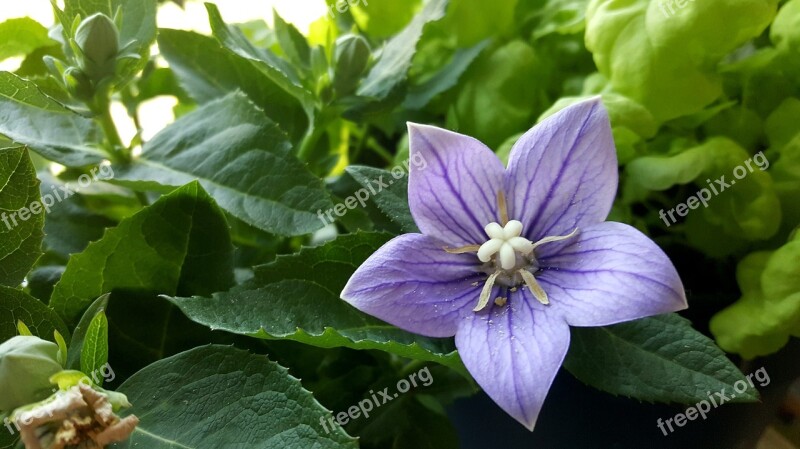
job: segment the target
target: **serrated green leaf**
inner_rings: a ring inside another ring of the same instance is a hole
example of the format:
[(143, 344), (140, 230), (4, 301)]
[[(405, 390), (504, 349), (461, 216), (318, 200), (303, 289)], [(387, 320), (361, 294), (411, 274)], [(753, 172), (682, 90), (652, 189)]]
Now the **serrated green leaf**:
[(159, 49), (177, 76), (182, 87), (198, 102), (202, 104), (221, 98), (240, 89), (291, 137), (295, 141), (299, 140), (308, 127), (309, 120), (301, 102), (257, 68), (252, 61), (222, 47), (216, 39), (188, 31), (165, 29), (159, 31)]
[(178, 186), (197, 179), (223, 209), (245, 222), (265, 231), (282, 235), (303, 235), (314, 231), (324, 226), (317, 213), (333, 206), (320, 180), (311, 174), (292, 153), (291, 146), (278, 126), (270, 121), (242, 93), (234, 93), (222, 99), (214, 101), (179, 119), (146, 144), (142, 154), (131, 166), (119, 169), (115, 181), (134, 187), (155, 188), (159, 186)]
[(232, 259), (233, 250), (223, 213), (198, 183), (192, 182), (163, 197), (150, 206), (123, 221), (115, 228), (107, 230), (102, 239), (89, 245), (86, 250), (71, 257), (64, 273), (54, 289), (50, 302), (51, 307), (69, 322), (77, 321), (84, 309), (102, 294), (119, 290), (175, 294), (179, 291), (212, 292), (233, 284)]
[(413, 57), (416, 52), (417, 45), (422, 36), (424, 28), (428, 23), (437, 21), (444, 17), (447, 0), (430, 0), (424, 7), (400, 33), (391, 39), (381, 53), (380, 59), (370, 71), (357, 91), (358, 95), (379, 100), (385, 99), (395, 87), (406, 80)]
[(291, 65), (268, 50), (262, 49), (257, 47), (247, 39), (241, 30), (225, 23), (216, 5), (212, 3), (205, 3), (213, 33), (222, 46), (249, 61), (276, 84), (296, 98), (304, 107), (308, 115), (311, 116), (313, 106), (316, 101), (311, 92), (302, 85), (299, 77)]
[[(709, 392), (733, 392), (736, 381), (747, 381), (744, 376), (712, 341), (692, 328), (689, 321), (675, 314), (668, 314), (610, 326), (593, 328), (572, 328), (572, 342), (564, 366), (582, 382), (607, 392), (653, 402), (694, 403), (708, 398)], [(732, 402), (750, 402), (758, 400), (759, 396), (755, 389), (749, 388), (742, 394), (736, 395)]]
[[(41, 206), (39, 192), (39, 184), (33, 164), (25, 148), (0, 149), (0, 285), (15, 287), (19, 286), (33, 265), (42, 253), (41, 246), (43, 238), (44, 212)], [(32, 204), (39, 212), (35, 214), (29, 209)]]
[[(88, 326), (81, 351), (80, 363), (82, 372), (90, 376), (108, 362), (108, 321), (106, 317), (105, 312), (101, 310), (94, 317)], [(103, 379), (97, 377), (97, 383), (102, 386)]]
[[(394, 222), (398, 224), (404, 233), (419, 232), (415, 222), (411, 214), (408, 202), (408, 177), (405, 171), (395, 171), (398, 175), (402, 173), (402, 177), (396, 177), (394, 173), (389, 171), (365, 166), (349, 166), (345, 171), (368, 191), (377, 190), (370, 198), (385, 215)], [(381, 186), (388, 183), (388, 187)]]
[(340, 237), (319, 247), (305, 248), (298, 254), (279, 257), (275, 262), (255, 268), (254, 278), (226, 292), (216, 293), (209, 298), (197, 297), (168, 297), (192, 320), (215, 329), (267, 339), (287, 339), (321, 347), (347, 347), (355, 349), (377, 349), (413, 359), (437, 362), (463, 371), (463, 367), (450, 339), (433, 339), (408, 333), (358, 311), (340, 299), (339, 294), (354, 271), (363, 261), (389, 239), (390, 235), (382, 233), (357, 233)]
[(0, 61), (10, 57), (26, 55), (39, 48), (53, 45), (55, 42), (49, 38), (47, 28), (32, 19), (28, 17), (10, 19), (0, 24)]
[(80, 167), (101, 162), (104, 158), (104, 154), (96, 148), (92, 147), (90, 143), (98, 140), (99, 132), (93, 122), (69, 110), (59, 103), (41, 92), (35, 83), (18, 77), (10, 72), (0, 72), (0, 133), (14, 141), (26, 145), (46, 158), (70, 167)]
[(59, 331), (62, 335), (69, 336), (69, 331), (65, 324), (52, 309), (23, 291), (0, 285), (0, 342), (17, 335), (17, 321), (22, 321), (34, 335), (49, 341), (53, 340), (54, 331)]
[(117, 390), (125, 395), (134, 406), (123, 413), (137, 415), (141, 421), (128, 440), (115, 446), (121, 449), (140, 447), (154, 449), (228, 447), (235, 441), (237, 446), (258, 449), (354, 449), (358, 447), (356, 440), (348, 436), (338, 425), (326, 432), (319, 422), (322, 417), (327, 418), (329, 414), (288, 370), (264, 357), (226, 346), (205, 346), (156, 362), (132, 376)]

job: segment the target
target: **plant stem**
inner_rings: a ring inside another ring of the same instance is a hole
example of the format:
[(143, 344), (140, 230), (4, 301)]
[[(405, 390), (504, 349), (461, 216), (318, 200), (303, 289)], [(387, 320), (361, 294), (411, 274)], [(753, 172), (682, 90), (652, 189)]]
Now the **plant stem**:
[(130, 162), (130, 155), (127, 148), (122, 141), (116, 126), (111, 115), (110, 105), (112, 104), (108, 100), (103, 106), (99, 114), (96, 118), (102, 128), (109, 146), (107, 150), (109, 154), (112, 158), (121, 162)]

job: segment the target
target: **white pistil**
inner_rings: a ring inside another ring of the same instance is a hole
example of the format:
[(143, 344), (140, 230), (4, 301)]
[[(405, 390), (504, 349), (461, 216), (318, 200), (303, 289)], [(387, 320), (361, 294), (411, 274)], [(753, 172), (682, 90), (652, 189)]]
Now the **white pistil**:
[(504, 227), (495, 222), (490, 223), (485, 227), (485, 231), (490, 239), (480, 246), (477, 256), (483, 262), (489, 262), (494, 255), (498, 254), (501, 269), (508, 270), (513, 269), (516, 264), (516, 252), (520, 252), (524, 255), (530, 254), (534, 248), (534, 244), (530, 241), (521, 236), (523, 226), (521, 222), (517, 220), (510, 220)]

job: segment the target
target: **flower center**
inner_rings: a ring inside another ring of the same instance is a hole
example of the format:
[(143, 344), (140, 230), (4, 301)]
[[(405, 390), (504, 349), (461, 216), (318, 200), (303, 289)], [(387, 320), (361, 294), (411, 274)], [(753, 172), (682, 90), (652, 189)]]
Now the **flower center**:
[[(469, 245), (459, 248), (444, 248), (446, 252), (457, 253), (477, 252), (478, 259), (485, 264), (483, 269), (488, 275), (476, 306), (473, 311), (477, 312), (484, 309), (489, 303), (493, 288), (496, 283), (509, 288), (512, 293), (522, 286), (527, 287), (538, 301), (545, 305), (549, 305), (549, 298), (534, 276), (540, 269), (535, 257), (535, 249), (543, 244), (561, 241), (577, 235), (578, 229), (565, 236), (547, 236), (535, 243), (522, 236), (523, 224), (517, 220), (508, 220), (507, 212), (504, 195), (499, 191), (498, 196), (498, 209), (502, 225), (496, 222), (489, 223), (484, 229), (489, 239), (481, 245)], [(495, 305), (502, 306), (507, 303), (507, 298), (499, 297), (494, 300)]]

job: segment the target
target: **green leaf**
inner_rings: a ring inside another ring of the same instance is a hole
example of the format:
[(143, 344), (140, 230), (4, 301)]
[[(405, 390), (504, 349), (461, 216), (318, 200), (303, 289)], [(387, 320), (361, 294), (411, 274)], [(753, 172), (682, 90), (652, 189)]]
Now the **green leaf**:
[[(101, 310), (95, 316), (92, 320), (87, 330), (81, 351), (80, 363), (82, 372), (88, 375), (94, 373), (107, 363), (108, 359), (108, 321), (106, 317), (105, 312)], [(102, 386), (102, 379), (98, 379), (99, 386)]]
[(41, 248), (43, 237), (44, 211), (40, 202), (39, 185), (33, 164), (26, 149), (22, 148), (0, 149), (0, 222), (0, 285), (19, 286), (33, 265), (42, 253)]
[(52, 341), (55, 330), (68, 337), (69, 331), (65, 324), (52, 309), (23, 291), (0, 285), (0, 342), (17, 335), (17, 327), (18, 321), (22, 321), (34, 335), (47, 340)]
[(222, 99), (214, 101), (179, 119), (146, 144), (142, 154), (131, 166), (119, 169), (115, 181), (134, 187), (155, 188), (162, 186), (178, 186), (197, 179), (223, 209), (245, 222), (260, 229), (281, 235), (301, 235), (315, 231), (325, 224), (318, 218), (318, 211), (324, 211), (333, 206), (320, 180), (312, 175), (293, 154), (284, 133), (241, 93), (234, 93)]
[(614, 0), (591, 0), (586, 15), (586, 47), (592, 52), (599, 71), (609, 79), (611, 88), (645, 106), (659, 122), (699, 111), (722, 95), (722, 81), (714, 69), (721, 58), (751, 39), (761, 34), (775, 15), (777, 0), (722, 0), (714, 3), (690, 2), (682, 8), (671, 3), (639, 0), (621, 2)]
[(28, 17), (18, 18), (10, 19), (0, 24), (0, 61), (4, 60), (10, 57), (26, 55), (39, 48), (53, 45), (55, 42), (48, 37), (48, 32), (46, 28), (34, 20)]
[[(668, 314), (610, 326), (593, 328), (572, 328), (572, 343), (564, 366), (582, 382), (601, 390), (646, 401), (661, 402), (694, 403), (708, 398), (709, 393), (722, 391), (733, 392), (735, 383), (748, 381), (736, 367), (712, 341), (692, 328), (689, 321), (675, 314)], [(758, 391), (748, 385), (748, 389), (742, 394), (730, 395), (733, 402), (750, 402), (759, 400)]]
[[(176, 75), (182, 87), (199, 103), (207, 103), (226, 96), (240, 88), (271, 119), (280, 125), (282, 129), (296, 141), (306, 132), (309, 120), (301, 102), (263, 72), (250, 60), (224, 48), (213, 38), (187, 31), (166, 29), (160, 29), (159, 34), (159, 49)], [(207, 62), (215, 61), (214, 65)]]
[(279, 45), (289, 60), (296, 66), (308, 69), (310, 66), (310, 48), (306, 39), (293, 25), (283, 20), (275, 10), (273, 10), (274, 28)]
[(156, 362), (132, 376), (117, 390), (125, 395), (134, 406), (123, 413), (137, 415), (141, 421), (128, 440), (114, 446), (120, 448), (146, 447), (151, 449), (229, 447), (234, 440), (238, 446), (257, 449), (304, 449), (309, 448), (354, 449), (358, 447), (356, 440), (350, 437), (337, 425), (327, 433), (320, 423), (321, 418), (327, 418), (329, 414), (288, 370), (262, 356), (225, 346), (205, 346)]
[(496, 148), (510, 135), (527, 130), (545, 104), (544, 86), (536, 81), (542, 78), (543, 63), (532, 47), (522, 40), (514, 40), (490, 52), (484, 53), (473, 63), (462, 84), (457, 98), (447, 118), (449, 124), (455, 123), (459, 132), (475, 137), (491, 148)]
[(447, 0), (430, 0), (425, 6), (400, 33), (390, 40), (381, 53), (380, 58), (363, 81), (357, 92), (360, 96), (373, 98), (379, 100), (386, 98), (395, 87), (406, 80), (418, 43), (422, 36), (424, 28), (428, 23), (436, 21), (444, 17)]
[[(395, 0), (361, 0), (356, 2), (347, 2), (347, 6), (351, 6), (350, 11), (354, 20), (360, 29), (371, 38), (380, 39), (385, 39), (399, 32), (409, 23), (420, 8), (422, 0), (408, 0), (400, 2)], [(341, 3), (339, 1), (330, 2), (329, 11), (334, 16), (341, 13), (335, 6)]]
[(180, 291), (209, 293), (233, 284), (232, 261), (232, 248), (226, 222), (221, 211), (198, 183), (192, 182), (161, 198), (157, 202), (124, 220), (115, 228), (109, 229), (101, 240), (92, 243), (82, 253), (71, 256), (63, 275), (54, 289), (50, 304), (66, 321), (74, 323), (86, 307), (102, 294), (120, 290), (174, 294)]
[(456, 86), (461, 77), (479, 55), (489, 44), (490, 40), (485, 40), (473, 46), (465, 49), (459, 49), (453, 56), (451, 61), (443, 67), (433, 76), (422, 84), (410, 87), (408, 95), (404, 103), (404, 107), (411, 109), (421, 109), (425, 106), (438, 95)]
[(800, 270), (800, 232), (786, 244), (775, 251), (765, 251), (753, 253), (744, 258), (737, 267), (737, 280), (743, 295), (737, 302), (717, 313), (710, 322), (711, 331), (723, 349), (740, 354), (745, 358), (749, 359), (774, 353), (787, 344), (790, 336), (800, 337), (800, 282), (797, 274)]
[[(377, 192), (369, 197), (387, 217), (400, 226), (402, 232), (406, 233), (419, 231), (411, 214), (408, 202), (408, 185), (407, 172), (403, 170), (390, 171), (364, 166), (350, 166), (345, 170), (363, 187), (362, 192), (366, 189), (367, 194), (373, 189)], [(381, 187), (386, 183), (388, 187)]]
[(240, 29), (226, 24), (223, 19), (216, 5), (212, 3), (205, 3), (213, 33), (223, 47), (249, 61), (274, 83), (299, 100), (306, 110), (308, 115), (312, 114), (311, 109), (316, 100), (310, 91), (303, 86), (295, 70), (288, 62), (281, 59), (268, 50), (258, 48), (248, 40)]
[(351, 275), (363, 261), (389, 239), (390, 235), (382, 233), (357, 233), (340, 237), (319, 247), (305, 248), (297, 254), (279, 257), (275, 262), (256, 267), (254, 278), (226, 292), (216, 293), (209, 298), (197, 297), (172, 297), (168, 299), (178, 306), (190, 319), (215, 329), (267, 339), (287, 339), (325, 348), (344, 346), (355, 349), (378, 349), (408, 358), (436, 362), (463, 370), (460, 359), (454, 350), (452, 340), (434, 339), (408, 333), (360, 312), (341, 300), (339, 295)]
[[(96, 316), (107, 309), (110, 295), (104, 294), (95, 300), (85, 312), (77, 326), (75, 328), (69, 346), (66, 369), (71, 370), (81, 370), (81, 366), (82, 350), (90, 327)], [(89, 374), (91, 371), (85, 373)]]
[(97, 141), (99, 133), (93, 122), (69, 110), (59, 103), (41, 92), (35, 83), (20, 78), (10, 72), (0, 72), (0, 133), (12, 140), (28, 146), (46, 158), (66, 166), (77, 167), (99, 163), (104, 159), (104, 153), (90, 146), (89, 142)]

